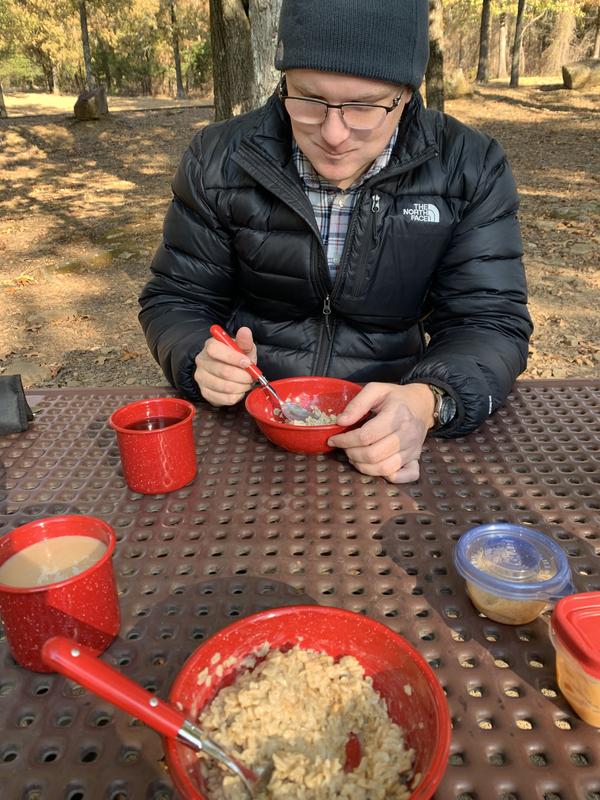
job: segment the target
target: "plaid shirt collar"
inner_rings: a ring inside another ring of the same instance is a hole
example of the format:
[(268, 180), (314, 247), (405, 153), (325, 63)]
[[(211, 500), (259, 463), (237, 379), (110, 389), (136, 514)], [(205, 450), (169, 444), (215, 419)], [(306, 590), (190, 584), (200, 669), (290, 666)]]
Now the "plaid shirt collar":
[[(309, 160), (299, 148), (294, 138), (292, 144), (292, 153), (295, 166), (305, 189), (327, 191), (340, 191), (336, 186), (328, 182), (318, 174)], [(366, 171), (345, 191), (352, 192), (356, 191), (369, 179), (388, 165), (398, 136), (398, 128), (396, 127), (387, 145)]]

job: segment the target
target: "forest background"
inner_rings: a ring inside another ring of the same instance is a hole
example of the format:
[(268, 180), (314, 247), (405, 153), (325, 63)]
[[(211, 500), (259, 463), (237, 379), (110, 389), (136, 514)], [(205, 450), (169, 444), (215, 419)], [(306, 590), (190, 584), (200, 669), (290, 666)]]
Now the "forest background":
[[(201, 126), (257, 106), (272, 92), (278, 76), (272, 68), (279, 0), (1, 0), (0, 15), (0, 174), (8, 178), (0, 188), (0, 372), (20, 372), (28, 386), (149, 384), (163, 380), (147, 351), (136, 318), (136, 297), (145, 280), (169, 198), (169, 181), (187, 143)], [(427, 102), (498, 138), (508, 152), (521, 194), (521, 218), (535, 327), (528, 377), (600, 377), (599, 201), (599, 86), (592, 83), (574, 91), (564, 87), (562, 66), (581, 61), (600, 69), (600, 0), (430, 0), (430, 61), (423, 91)], [(77, 94), (102, 87), (107, 91), (110, 114), (89, 122), (76, 122), (72, 112)]]

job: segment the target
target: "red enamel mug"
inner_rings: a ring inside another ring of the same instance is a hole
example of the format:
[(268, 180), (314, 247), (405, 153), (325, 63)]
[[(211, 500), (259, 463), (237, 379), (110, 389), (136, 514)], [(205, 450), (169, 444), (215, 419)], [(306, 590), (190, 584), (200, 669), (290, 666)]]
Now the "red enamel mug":
[(116, 432), (125, 481), (131, 490), (145, 494), (156, 494), (174, 491), (190, 483), (195, 477), (197, 469), (194, 437), (192, 421), (196, 411), (192, 403), (176, 397), (164, 397), (143, 400), (131, 403), (114, 411), (109, 420), (109, 424)]
[(52, 671), (42, 659), (41, 650), (48, 638), (59, 635), (71, 638), (91, 649), (96, 654), (103, 652), (117, 635), (120, 625), (118, 598), (112, 563), (116, 542), (114, 530), (105, 522), (97, 518), (81, 515), (64, 515), (37, 520), (19, 527), (0, 538), (0, 569), (14, 555), (33, 545), (37, 545), (37, 551), (46, 542), (46, 550), (51, 551), (48, 541), (57, 537), (80, 536), (95, 539), (103, 545), (97, 560), (78, 571), (74, 560), (70, 576), (51, 583), (23, 586), (0, 582), (0, 612), (10, 650), (15, 660), (22, 666), (38, 672)]

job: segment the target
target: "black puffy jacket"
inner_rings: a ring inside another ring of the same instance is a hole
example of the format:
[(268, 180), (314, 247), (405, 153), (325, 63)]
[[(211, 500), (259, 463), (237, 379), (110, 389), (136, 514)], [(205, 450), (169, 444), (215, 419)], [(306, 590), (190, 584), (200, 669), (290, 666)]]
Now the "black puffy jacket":
[(459, 436), (475, 428), (504, 401), (518, 374), (525, 368), (531, 324), (526, 305), (526, 289), (517, 212), (518, 199), (510, 167), (499, 143), (439, 112), (424, 110), (417, 94), (404, 112), (395, 149), (388, 166), (365, 183), (354, 208), (341, 263), (333, 286), (312, 208), (303, 190), (291, 156), (291, 131), (286, 112), (275, 96), (260, 110), (207, 127), (197, 134), (183, 158), (173, 182), (174, 197), (164, 222), (163, 240), (151, 265), (153, 275), (140, 296), (140, 320), (150, 348), (172, 385), (194, 399), (200, 395), (193, 379), (194, 359), (208, 337), (210, 324), (219, 322), (234, 335), (241, 324), (252, 328), (261, 368), (271, 378), (313, 374), (343, 377), (359, 382), (429, 382), (445, 388), (457, 400), (459, 413), (441, 435)]

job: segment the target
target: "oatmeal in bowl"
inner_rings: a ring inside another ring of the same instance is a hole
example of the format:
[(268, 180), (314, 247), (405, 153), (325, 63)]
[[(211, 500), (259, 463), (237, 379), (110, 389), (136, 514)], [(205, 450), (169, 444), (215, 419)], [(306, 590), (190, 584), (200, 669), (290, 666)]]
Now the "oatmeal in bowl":
[[(297, 606), (261, 612), (234, 623), (213, 636), (191, 656), (173, 686), (170, 699), (220, 744), (229, 747), (248, 766), (258, 768), (271, 761), (274, 767), (270, 782), (259, 800), (327, 800), (340, 797), (355, 800), (428, 800), (441, 780), (446, 764), (450, 740), (449, 710), (442, 690), (430, 667), (406, 641), (385, 626), (359, 614), (335, 608)], [(245, 795), (237, 779), (223, 772), (218, 766), (175, 742), (166, 741), (167, 763), (180, 794), (190, 800), (245, 800)]]
[[(345, 656), (337, 660), (322, 652), (296, 647), (288, 651), (271, 650), (256, 667), (241, 675), (232, 685), (221, 690), (199, 717), (199, 726), (224, 748), (237, 754), (244, 763), (258, 765), (274, 762), (274, 770), (267, 789), (261, 796), (269, 800), (277, 798), (349, 798), (359, 800), (408, 800), (415, 775), (413, 771), (414, 751), (406, 747), (401, 727), (391, 720), (384, 700), (373, 688), (372, 682), (356, 658)], [(211, 800), (246, 800), (247, 794), (239, 779), (227, 773), (212, 759), (205, 759), (203, 772)], [(347, 748), (352, 736), (356, 737), (360, 754), (352, 770), (347, 767)]]

